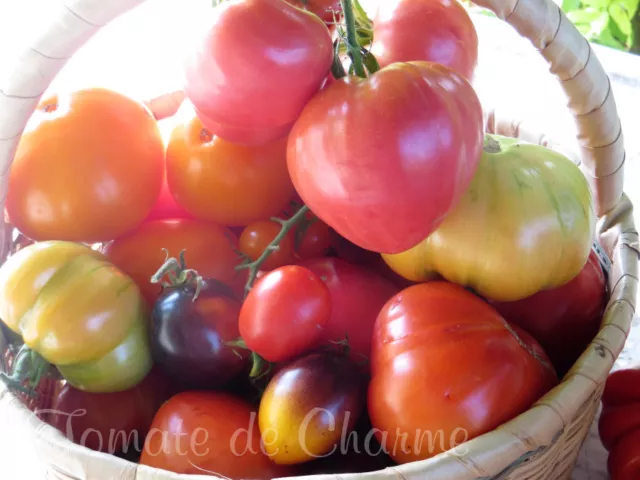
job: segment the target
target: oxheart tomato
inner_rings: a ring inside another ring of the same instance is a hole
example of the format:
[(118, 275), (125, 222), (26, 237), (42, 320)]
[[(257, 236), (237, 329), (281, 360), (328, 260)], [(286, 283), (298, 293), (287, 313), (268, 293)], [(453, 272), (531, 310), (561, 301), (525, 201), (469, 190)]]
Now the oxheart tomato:
[(295, 265), (277, 268), (266, 274), (257, 281), (247, 296), (240, 311), (239, 324), (240, 335), (248, 348), (270, 362), (280, 362), (287, 361), (315, 347), (331, 314), (331, 294), (320, 277), (308, 269)]
[(138, 226), (152, 210), (161, 189), (164, 165), (164, 146), (156, 120), (144, 105), (113, 91), (95, 88), (77, 91), (67, 95), (55, 95), (44, 99), (33, 114), (22, 136), (10, 171), (6, 208), (11, 223), (27, 236), (35, 240), (63, 240), (89, 243), (106, 241), (124, 234)]
[(244, 146), (231, 143), (211, 134), (192, 110), (185, 107), (182, 112), (183, 119), (172, 131), (167, 149), (166, 161), (168, 186), (177, 203), (196, 218), (228, 226), (245, 226), (252, 222), (273, 217), (280, 213), (292, 196), (293, 188), (287, 169), (286, 156), (286, 138), (258, 146)]
[(257, 417), (257, 411), (243, 400), (225, 393), (205, 392), (184, 392), (174, 396), (163, 405), (155, 416), (145, 443), (143, 452), (140, 460), (141, 464), (181, 474), (190, 474), (223, 476), (232, 480), (252, 479), (265, 480), (287, 476), (289, 469), (275, 465), (266, 454), (262, 446)]
[(379, 3), (373, 22), (375, 29), (374, 40), (371, 47), (371, 52), (382, 67), (398, 62), (417, 61), (427, 61), (439, 63), (448, 66), (471, 81), (478, 59), (478, 37), (473, 23), (466, 9), (456, 0), (384, 0)]
[(67, 384), (60, 387), (55, 395), (50, 409), (43, 411), (45, 421), (59, 430), (71, 441), (96, 451), (114, 454), (141, 453), (145, 437), (151, 425), (154, 415), (163, 403), (171, 397), (174, 392), (174, 385), (157, 369), (153, 369), (138, 385), (131, 389), (115, 393), (89, 393), (78, 390)]
[(454, 209), (434, 232), (412, 248), (396, 255), (382, 255), (393, 271), (412, 281), (425, 281), (438, 274), (452, 282), (469, 287), (485, 298), (500, 302), (521, 300), (543, 290), (559, 287), (574, 279), (583, 268), (590, 254), (596, 219), (591, 191), (584, 175), (572, 161), (556, 151), (518, 139), (495, 135), (487, 135), (481, 160), (471, 183)]
[(530, 408), (532, 404), (557, 383), (557, 376), (544, 352), (531, 336), (513, 328), (487, 303), (458, 285), (440, 281), (435, 281), (409, 287), (390, 299), (380, 312), (373, 335), (371, 361), (371, 379), (368, 395), (368, 411), (379, 440), (396, 462), (403, 463), (429, 458), (489, 431)]
[(630, 433), (621, 439), (616, 447), (610, 454), (608, 460), (608, 470), (611, 480), (634, 480), (640, 477), (640, 448), (637, 446), (640, 445), (640, 430), (635, 430)]
[(370, 353), (372, 332), (377, 317), (381, 309), (391, 297), (398, 293), (399, 289), (390, 282), (372, 271), (352, 264), (342, 259), (333, 257), (309, 259), (298, 264), (313, 272), (324, 281), (331, 295), (331, 315), (321, 334), (321, 343), (328, 345), (332, 342), (339, 342), (347, 339), (352, 356), (352, 360), (358, 362), (369, 359)]
[(592, 251), (586, 264), (577, 276), (567, 284), (553, 289), (540, 291), (532, 296), (516, 302), (490, 302), (506, 320), (523, 328), (538, 340), (549, 356), (561, 377), (568, 371), (598, 333), (607, 300), (606, 278), (596, 252)]
[(366, 384), (359, 368), (345, 356), (325, 352), (311, 354), (290, 363), (276, 373), (269, 383), (260, 402), (259, 415), (259, 425), (265, 449), (272, 461), (278, 464), (300, 464), (319, 458), (332, 452), (339, 448), (342, 437), (348, 435), (355, 425), (365, 406)]
[(247, 144), (262, 144), (285, 136), (309, 99), (319, 90), (329, 71), (333, 60), (332, 39), (328, 29), (319, 17), (280, 0), (229, 0), (215, 7), (209, 23), (193, 47), (185, 65), (186, 93), (206, 127), (217, 136), (234, 143)]
[(351, 242), (366, 249), (384, 253), (397, 253), (412, 247), (431, 233), (457, 203), (473, 178), (482, 151), (483, 131), (483, 113), (478, 97), (471, 86), (462, 76), (442, 65), (424, 62), (412, 62), (388, 66), (367, 78), (345, 77), (319, 92), (305, 107), (289, 136), (287, 160), (294, 186), (305, 204), (322, 220)]
[(203, 280), (203, 284), (198, 291), (195, 285), (186, 284), (167, 287), (161, 294), (154, 307), (150, 329), (151, 351), (155, 362), (176, 382), (189, 388), (219, 388), (226, 385), (243, 370), (247, 364), (248, 357), (236, 352), (225, 343), (238, 339), (239, 333), (238, 321), (241, 304), (230, 287), (211, 280)]
[(204, 278), (214, 279), (240, 289), (242, 279), (235, 269), (238, 262), (238, 256), (234, 250), (236, 241), (232, 233), (227, 229), (211, 223), (187, 219), (174, 219), (172, 220), (159, 220), (146, 223), (136, 230), (105, 245), (103, 251), (109, 260), (134, 279), (144, 295), (149, 305), (153, 306), (161, 291), (161, 285), (151, 283), (150, 279), (164, 263), (167, 256), (166, 249), (171, 257), (177, 258), (184, 249), (186, 264)]

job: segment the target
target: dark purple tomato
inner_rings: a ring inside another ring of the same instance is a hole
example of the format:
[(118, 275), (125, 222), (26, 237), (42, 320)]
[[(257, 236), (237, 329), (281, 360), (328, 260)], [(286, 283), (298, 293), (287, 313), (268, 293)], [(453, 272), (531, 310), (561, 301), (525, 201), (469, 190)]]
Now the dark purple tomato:
[(219, 388), (227, 384), (244, 370), (248, 363), (247, 350), (235, 349), (226, 343), (239, 339), (238, 319), (241, 303), (234, 295), (232, 290), (219, 282), (207, 281), (194, 301), (196, 290), (195, 286), (189, 285), (170, 287), (164, 290), (156, 302), (152, 317), (151, 334), (151, 349), (154, 360), (172, 379), (188, 388), (200, 389)]

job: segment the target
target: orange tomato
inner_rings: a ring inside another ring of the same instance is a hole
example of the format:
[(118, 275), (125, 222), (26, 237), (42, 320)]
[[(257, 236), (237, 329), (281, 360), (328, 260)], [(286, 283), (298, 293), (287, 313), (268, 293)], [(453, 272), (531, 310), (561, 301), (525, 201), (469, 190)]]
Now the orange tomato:
[(25, 235), (35, 240), (65, 240), (91, 243), (110, 240), (136, 228), (147, 216), (156, 202), (162, 185), (164, 162), (164, 145), (155, 119), (144, 105), (118, 93), (104, 89), (95, 88), (47, 98), (38, 107), (27, 125), (17, 149), (10, 175), (6, 207), (10, 221)]
[(224, 227), (200, 221), (187, 219), (176, 219), (174, 220), (159, 220), (146, 223), (133, 232), (116, 240), (105, 246), (104, 252), (109, 259), (136, 282), (150, 305), (154, 304), (161, 291), (160, 285), (151, 283), (150, 279), (165, 261), (166, 255), (163, 249), (167, 249), (171, 257), (177, 258), (184, 249), (187, 268), (194, 269), (204, 278), (216, 279), (241, 290), (242, 274), (236, 272), (235, 268), (239, 261), (238, 254), (234, 251), (235, 243), (233, 235)]
[(230, 143), (210, 133), (194, 113), (185, 114), (186, 119), (173, 130), (168, 144), (166, 161), (168, 186), (178, 204), (195, 217), (228, 226), (245, 226), (254, 221), (266, 219), (279, 214), (291, 198), (293, 190), (286, 163), (286, 138), (262, 146), (243, 146)]

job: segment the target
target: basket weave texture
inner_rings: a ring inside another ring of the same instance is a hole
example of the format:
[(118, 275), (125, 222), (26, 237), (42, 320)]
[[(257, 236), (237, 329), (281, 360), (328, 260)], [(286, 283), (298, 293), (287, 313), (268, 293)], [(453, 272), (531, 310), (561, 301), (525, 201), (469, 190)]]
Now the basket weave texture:
[[(568, 107), (575, 118), (579, 151), (574, 153), (593, 191), (596, 213), (599, 217), (596, 235), (613, 264), (609, 277), (610, 299), (599, 334), (561, 383), (528, 411), (500, 427), (465, 444), (463, 452), (447, 452), (431, 459), (371, 473), (336, 476), (330, 475), (313, 477), (319, 480), (357, 477), (371, 479), (485, 480), (492, 479), (527, 480), (569, 480), (581, 446), (597, 411), (604, 382), (624, 344), (634, 315), (638, 280), (638, 259), (640, 251), (630, 203), (622, 191), (625, 156), (623, 137), (609, 79), (590, 46), (552, 0), (477, 0), (477, 4), (493, 11), (531, 41), (548, 63), (567, 95)], [(4, 206), (10, 166), (21, 134), (41, 96), (66, 62), (99, 28), (144, 0), (62, 0), (58, 15), (21, 56), (0, 89), (0, 208)], [(141, 466), (73, 444), (55, 429), (43, 423), (0, 383), (0, 441), (6, 454), (37, 459), (44, 464), (50, 479), (188, 480), (211, 479), (205, 476), (182, 476)], [(502, 118), (494, 110), (486, 113), (486, 131), (516, 137), (563, 151), (561, 146), (553, 144), (546, 136), (530, 130), (520, 122)], [(11, 243), (12, 227), (2, 223), (0, 230), (0, 255), (6, 259)], [(5, 347), (0, 333), (0, 352)]]

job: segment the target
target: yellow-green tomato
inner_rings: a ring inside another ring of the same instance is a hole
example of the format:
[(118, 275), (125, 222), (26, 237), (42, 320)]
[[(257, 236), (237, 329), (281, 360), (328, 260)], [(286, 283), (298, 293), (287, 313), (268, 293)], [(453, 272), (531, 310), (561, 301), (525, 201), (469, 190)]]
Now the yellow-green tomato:
[(268, 385), (261, 400), (259, 411), (259, 425), (265, 452), (274, 463), (282, 465), (298, 464), (326, 456), (339, 450), (358, 419), (364, 407), (366, 388), (360, 369), (345, 356), (328, 353), (314, 353), (299, 359), (279, 370)]
[(487, 135), (479, 166), (470, 186), (455, 209), (449, 214), (437, 230), (416, 246), (402, 253), (382, 256), (388, 265), (398, 274), (412, 281), (426, 281), (438, 274), (450, 281), (470, 287), (483, 296), (498, 301), (514, 301), (533, 295), (539, 291), (564, 285), (578, 275), (588, 258), (591, 248), (596, 219), (588, 183), (578, 167), (563, 155), (539, 145), (497, 135)]
[(148, 344), (147, 315), (141, 294), (135, 283), (107, 260), (103, 255), (86, 246), (70, 242), (52, 241), (33, 244), (12, 255), (0, 269), (0, 317), (9, 328), (21, 336), (25, 344), (55, 366), (73, 387), (90, 392), (111, 392), (125, 390), (138, 384), (151, 369), (152, 363)]

